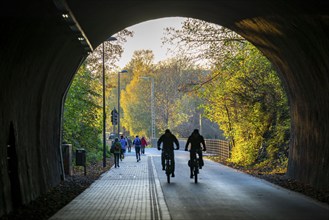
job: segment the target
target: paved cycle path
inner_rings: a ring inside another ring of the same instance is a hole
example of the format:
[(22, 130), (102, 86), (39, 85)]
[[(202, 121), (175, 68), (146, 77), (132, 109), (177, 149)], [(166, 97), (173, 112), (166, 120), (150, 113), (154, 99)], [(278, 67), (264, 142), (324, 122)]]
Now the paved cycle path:
[[(263, 180), (222, 165), (209, 160), (205, 160), (205, 166), (200, 171), (197, 185), (190, 177), (189, 167), (186, 165), (189, 158), (189, 152), (180, 151), (175, 151), (176, 165), (176, 177), (172, 179), (170, 184), (166, 184), (166, 177), (160, 165), (156, 166), (162, 190), (170, 213), (171, 219), (176, 220), (201, 220), (199, 219), (222, 220), (238, 219), (241, 220), (329, 220), (329, 205), (318, 202), (301, 194), (286, 189)], [(153, 156), (154, 164), (160, 164), (160, 157)]]
[(86, 190), (49, 219), (54, 220), (62, 220), (66, 219), (71, 220), (92, 220), (97, 219), (101, 220), (110, 219), (129, 219), (140, 220), (163, 219), (170, 219), (169, 213), (163, 197), (162, 191), (157, 176), (151, 156), (142, 155), (141, 161), (137, 162), (134, 150), (130, 153), (126, 153), (126, 157), (119, 163), (121, 167), (117, 168), (113, 167), (105, 173)]
[(286, 220), (329, 220), (329, 206), (302, 195), (272, 184), (264, 180), (259, 179), (206, 159), (204, 168), (200, 170), (199, 181), (196, 185), (189, 175), (189, 169), (187, 165), (189, 154), (183, 150), (175, 151), (176, 159), (176, 177), (171, 179), (170, 185), (166, 181), (166, 176), (161, 167), (160, 150), (147, 148), (140, 162), (136, 162), (135, 152), (127, 153), (125, 159), (120, 164), (120, 168), (112, 168), (105, 173), (86, 190), (66, 206), (49, 219), (51, 220), (78, 219), (128, 219), (146, 220), (150, 219), (197, 220), (203, 219), (226, 220), (231, 219), (252, 220), (269, 220), (273, 219)]

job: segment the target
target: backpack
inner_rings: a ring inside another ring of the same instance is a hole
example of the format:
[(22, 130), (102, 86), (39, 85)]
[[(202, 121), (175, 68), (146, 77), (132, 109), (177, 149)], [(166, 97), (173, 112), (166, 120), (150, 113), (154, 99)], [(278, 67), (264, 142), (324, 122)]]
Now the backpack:
[(136, 138), (134, 142), (136, 146), (137, 145), (141, 145), (141, 142), (139, 138)]
[(126, 147), (127, 143), (128, 142), (124, 139), (121, 139), (120, 142), (123, 149)]
[(115, 151), (119, 151), (120, 150), (120, 146), (117, 142), (114, 146)]

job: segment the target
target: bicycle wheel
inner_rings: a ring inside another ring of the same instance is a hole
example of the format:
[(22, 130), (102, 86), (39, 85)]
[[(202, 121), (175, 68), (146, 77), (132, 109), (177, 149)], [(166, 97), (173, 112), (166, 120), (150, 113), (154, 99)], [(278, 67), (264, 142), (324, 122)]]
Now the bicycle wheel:
[(198, 159), (195, 159), (194, 164), (193, 162), (194, 168), (194, 182), (197, 183), (198, 181), (199, 166)]
[(167, 182), (170, 183), (170, 180), (171, 168), (169, 160), (167, 158), (166, 163), (166, 168)]
[(198, 169), (199, 169), (196, 165), (194, 168), (194, 182), (197, 183), (198, 181)]

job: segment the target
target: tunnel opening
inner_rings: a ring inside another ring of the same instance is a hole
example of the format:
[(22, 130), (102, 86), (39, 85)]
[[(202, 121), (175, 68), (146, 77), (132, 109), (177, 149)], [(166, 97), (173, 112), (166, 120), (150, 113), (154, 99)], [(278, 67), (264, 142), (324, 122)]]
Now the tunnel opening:
[[(124, 36), (130, 36), (126, 31), (126, 35), (114, 34), (118, 41), (105, 42), (95, 49), (94, 53), (91, 53), (79, 70), (80, 78), (80, 82), (85, 83), (89, 81), (85, 79), (96, 80), (91, 84), (98, 85), (98, 93), (101, 98), (101, 88), (102, 72), (105, 71), (106, 83), (106, 112), (105, 116), (106, 120), (106, 136), (107, 142), (110, 134), (118, 136), (117, 131), (117, 125), (112, 125), (110, 113), (112, 110), (120, 108), (118, 102), (123, 102), (120, 109), (122, 122), (120, 130), (124, 135), (133, 136), (137, 134), (143, 136), (152, 137), (152, 122), (157, 121), (155, 128), (157, 131), (156, 137), (167, 128), (171, 127), (173, 131), (178, 133), (180, 138), (186, 138), (192, 132), (194, 128), (199, 128), (208, 139), (217, 138), (227, 139), (218, 125), (222, 122), (217, 118), (209, 118), (209, 114), (216, 114), (216, 110), (208, 110), (208, 118), (204, 116), (202, 111), (194, 110), (193, 117), (188, 116), (187, 113), (192, 111), (180, 109), (179, 112), (185, 114), (185, 116), (190, 118), (186, 121), (193, 122), (176, 126), (174, 121), (175, 115), (180, 115), (169, 106), (175, 106), (175, 102), (182, 103), (188, 99), (188, 95), (179, 99), (170, 101), (166, 114), (156, 103), (155, 110), (157, 116), (157, 120), (152, 119), (154, 113), (150, 107), (152, 104), (152, 97), (159, 102), (160, 91), (168, 97), (176, 96), (171, 93), (175, 90), (187, 94), (197, 87), (204, 88), (211, 83), (211, 78), (215, 79), (218, 75), (218, 72), (211, 75), (215, 68), (211, 69), (194, 69), (189, 67), (184, 69), (184, 60), (175, 59), (157, 63), (153, 63), (152, 58), (153, 54), (152, 50), (140, 50), (136, 52), (126, 64), (119, 69), (113, 61), (120, 58), (115, 54), (115, 50), (119, 51), (118, 46), (123, 45), (125, 41)], [(265, 143), (260, 140), (262, 138), (269, 138), (275, 134), (271, 133), (270, 129), (276, 126), (289, 117), (289, 109), (284, 115), (262, 116), (265, 124), (267, 117), (278, 117), (266, 128), (262, 128), (263, 132), (256, 143), (249, 142), (253, 147), (254, 154), (259, 154), (261, 159), (270, 151), (275, 151), (270, 153), (279, 161), (280, 165), (279, 169), (281, 173), (286, 171), (288, 160), (288, 152), (290, 123), (285, 124), (285, 134), (279, 133), (286, 142), (280, 144), (281, 149), (275, 149), (275, 143)], [(261, 104), (269, 97), (265, 97), (266, 88), (262, 88), (263, 94), (258, 94), (258, 97), (249, 96), (254, 99), (253, 102), (262, 103), (257, 107), (257, 111), (269, 111), (269, 107)], [(161, 88), (161, 80), (163, 84), (167, 79), (181, 81), (167, 92)], [(144, 99), (144, 105), (150, 106), (146, 108), (140, 106), (140, 115), (130, 108), (131, 104), (135, 101), (141, 103), (140, 99)], [(145, 121), (143, 127), (148, 129), (139, 129), (133, 128), (130, 123), (135, 123), (133, 117), (129, 115), (132, 114), (140, 121)], [(263, 162), (265, 169), (267, 164), (259, 159), (255, 162), (255, 157), (251, 157), (243, 165), (260, 164)], [(244, 137), (239, 140), (230, 137), (231, 151), (235, 144), (240, 144)], [(252, 77), (233, 76), (247, 81), (253, 81)], [(228, 105), (220, 111), (226, 111), (230, 108), (231, 114), (234, 114), (233, 109)], [(243, 150), (248, 150), (248, 146), (242, 146), (237, 154), (242, 154)], [(102, 151), (100, 135), (98, 138), (98, 144), (97, 149)], [(285, 91), (282, 89), (278, 94), (272, 96), (285, 96)], [(198, 79), (202, 75), (208, 75), (202, 80), (193, 80), (193, 78)], [(229, 113), (225, 113), (228, 119), (224, 122), (230, 124)], [(192, 76), (187, 79), (186, 74), (189, 70)], [(118, 98), (118, 88), (120, 88), (121, 98)], [(100, 111), (97, 119), (103, 119)], [(77, 140), (66, 140), (69, 142), (80, 142)], [(221, 102), (223, 106), (225, 101), (223, 96)], [(199, 45), (205, 50), (208, 48), (203, 45)], [(78, 86), (74, 81), (72, 88)], [(262, 123), (261, 119), (257, 119), (257, 123)], [(266, 149), (267, 145), (271, 145), (271, 149)], [(238, 41), (246, 41), (245, 39), (239, 38)], [(162, 112), (161, 121), (159, 120), (159, 116)], [(140, 87), (135, 91), (134, 86)], [(151, 65), (143, 65), (146, 63), (152, 63)], [(274, 68), (267, 64), (267, 68)], [(80, 147), (78, 143), (73, 147)], [(248, 48), (249, 53), (254, 51)], [(157, 76), (162, 75), (166, 76), (162, 78)], [(123, 74), (122, 69), (127, 70)], [(269, 71), (266, 69), (257, 71)], [(235, 99), (239, 96), (231, 96)], [(190, 106), (194, 105), (192, 100)], [(236, 102), (231, 105), (240, 104)], [(98, 127), (100, 133), (102, 128)], [(211, 48), (216, 48), (213, 44)], [(252, 71), (248, 73), (252, 76)], [(154, 89), (159, 91), (154, 93)], [(161, 122), (162, 127), (158, 126)], [(136, 68), (137, 64), (141, 66)], [(277, 72), (271, 74), (277, 75)], [(268, 89), (270, 88), (270, 84), (268, 84)], [(251, 129), (257, 129), (256, 126)], [(211, 92), (207, 94), (211, 96)], [(199, 108), (195, 105), (195, 109)], [(96, 108), (92, 111), (96, 112)], [(211, 136), (208, 132), (212, 132)], [(252, 139), (248, 136), (248, 140)], [(233, 52), (238, 54), (238, 51)], [(252, 63), (252, 60), (247, 61)], [(219, 84), (219, 81), (214, 81)], [(279, 99), (282, 97), (275, 97)], [(265, 74), (260, 77), (264, 77)], [(256, 84), (254, 86), (260, 86)], [(142, 90), (142, 92), (137, 91)]]
[[(328, 137), (327, 132), (328, 110), (328, 62), (328, 27), (327, 4), (320, 0), (314, 4), (306, 3), (251, 2), (225, 1), (221, 2), (195, 1), (184, 4), (176, 1), (158, 2), (120, 2), (116, 4), (102, 2), (93, 4), (89, 1), (60, 1), (59, 2), (68, 2), (71, 9), (60, 8), (56, 11), (53, 10), (53, 1), (36, 4), (24, 3), (30, 10), (26, 13), (13, 5), (4, 15), (3, 29), (8, 30), (2, 35), (3, 55), (1, 61), (3, 68), (0, 82), (2, 91), (0, 97), (2, 109), (3, 130), (7, 130), (8, 118), (15, 121), (20, 129), (16, 139), (18, 144), (25, 142), (24, 147), (17, 146), (18, 155), (25, 151), (25, 146), (30, 150), (36, 147), (43, 150), (41, 161), (45, 162), (57, 159), (46, 153), (49, 149), (58, 146), (57, 134), (51, 126), (45, 126), (40, 131), (39, 124), (51, 123), (58, 129), (58, 102), (61, 98), (80, 61), (85, 56), (84, 43), (78, 43), (86, 36), (94, 47), (104, 40), (106, 26), (110, 27), (110, 32), (114, 33), (123, 27), (146, 18), (177, 14), (192, 15), (215, 22), (222, 22), (244, 36), (264, 51), (273, 63), (278, 67), (287, 86), (291, 102), (292, 122), (292, 129), (289, 176), (321, 189), (328, 189)], [(33, 165), (39, 161), (21, 158), (20, 170), (22, 185), (28, 186), (22, 190), (24, 201), (28, 202), (49, 187), (58, 183), (58, 164), (49, 164), (44, 171)], [(61, 12), (69, 12), (75, 16), (76, 26), (70, 20), (63, 25)], [(30, 180), (25, 171), (28, 167), (38, 175), (31, 177), (33, 181), (41, 184), (30, 187), (26, 183)], [(1, 204), (1, 210), (5, 210), (4, 206), (11, 203), (5, 200), (5, 205)], [(35, 116), (36, 111), (49, 113)], [(3, 149), (2, 156), (5, 161), (7, 153)], [(12, 48), (22, 49), (22, 53), (17, 53)], [(3, 175), (4, 182), (9, 182), (7, 175)], [(21, 41), (21, 33), (25, 33), (26, 38)], [(6, 134), (1, 142), (6, 143)], [(20, 98), (24, 92), (26, 98)], [(81, 36), (79, 30), (85, 31)], [(49, 172), (51, 178), (46, 178)], [(38, 16), (30, 16), (34, 13)]]

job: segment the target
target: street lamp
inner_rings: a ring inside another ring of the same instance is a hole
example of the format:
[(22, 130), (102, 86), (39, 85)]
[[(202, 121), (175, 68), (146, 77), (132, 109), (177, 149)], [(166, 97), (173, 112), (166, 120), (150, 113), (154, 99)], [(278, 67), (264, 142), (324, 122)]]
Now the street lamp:
[(155, 114), (154, 97), (154, 79), (155, 78), (151, 77), (142, 76), (138, 78), (149, 80), (150, 78), (151, 80), (151, 138), (154, 139), (155, 137)]
[(117, 120), (118, 124), (118, 139), (120, 136), (120, 74), (122, 73), (126, 73), (129, 71), (125, 70), (122, 70), (122, 71), (118, 73), (118, 116)]
[[(106, 167), (106, 130), (106, 119), (105, 96), (105, 50), (104, 46), (105, 40), (102, 44), (102, 62), (103, 66), (102, 77), (103, 95), (102, 94), (103, 98), (103, 167)], [(113, 41), (118, 40), (114, 37), (110, 37), (105, 41)]]

